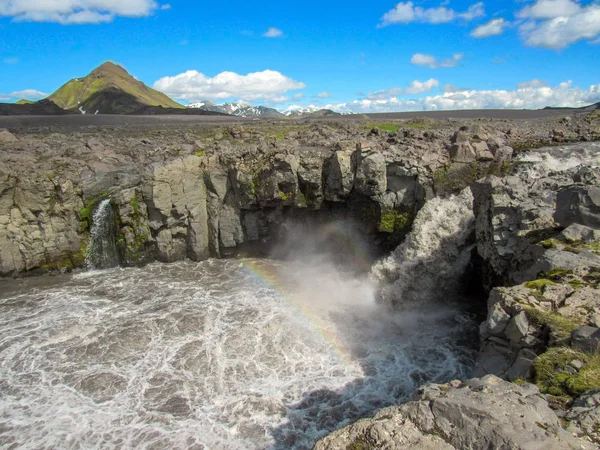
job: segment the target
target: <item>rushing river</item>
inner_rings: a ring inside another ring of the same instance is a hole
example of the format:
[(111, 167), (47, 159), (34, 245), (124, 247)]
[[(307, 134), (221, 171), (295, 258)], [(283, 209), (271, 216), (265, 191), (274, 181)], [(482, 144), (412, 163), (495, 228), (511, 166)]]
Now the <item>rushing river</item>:
[(317, 438), (377, 409), (407, 399), (425, 380), (445, 380), (468, 377), (473, 358), (473, 322), (469, 315), (453, 307), (394, 313), (374, 302), (373, 288), (367, 278), (337, 271), (332, 265), (247, 259), (243, 260), (211, 260), (200, 263), (152, 264), (143, 268), (113, 269), (0, 283), (0, 447), (36, 449), (223, 449), (310, 448)]

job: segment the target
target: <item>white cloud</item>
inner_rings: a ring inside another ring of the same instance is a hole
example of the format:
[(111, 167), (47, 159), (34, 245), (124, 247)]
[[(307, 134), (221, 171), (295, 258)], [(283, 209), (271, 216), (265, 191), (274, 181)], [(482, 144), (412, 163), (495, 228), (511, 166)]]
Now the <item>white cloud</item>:
[(471, 36), (478, 38), (485, 38), (502, 34), (507, 23), (503, 18), (496, 18), (498, 19), (493, 19), (486, 23), (477, 27), (471, 32)]
[(459, 19), (467, 21), (471, 21), (476, 18), (485, 16), (484, 4), (481, 1), (470, 6), (467, 11), (460, 13), (443, 5), (432, 8), (415, 7), (413, 1), (397, 3), (395, 7), (383, 15), (378, 27), (384, 27), (392, 24), (418, 22), (435, 24), (446, 23)]
[(149, 15), (155, 11), (158, 6), (154, 0), (32, 0), (0, 0), (0, 16), (12, 17), (17, 21), (48, 22), (55, 22), (63, 24), (77, 24), (111, 22), (115, 16), (132, 17), (140, 17)]
[(438, 68), (442, 68), (455, 67), (463, 58), (465, 54), (459, 53), (455, 53), (452, 57), (442, 61), (438, 61), (435, 57), (428, 55), (417, 53), (412, 56), (411, 61), (412, 64), (420, 66), (424, 66), (435, 69)]
[(600, 4), (594, 2), (585, 6), (573, 0), (538, 0), (532, 5), (524, 8), (517, 13), (518, 18), (527, 19), (520, 27), (521, 34), (527, 46), (542, 47), (557, 49), (565, 48), (574, 43), (583, 40), (592, 40), (600, 35)]
[(163, 10), (167, 10), (171, 9), (172, 6), (171, 5), (167, 3), (168, 4), (165, 4), (161, 5), (160, 9)]
[(371, 113), (380, 112), (406, 111), (447, 110), (474, 109), (538, 109), (550, 106), (582, 107), (600, 101), (600, 84), (592, 85), (586, 89), (572, 86), (571, 81), (564, 82), (555, 87), (546, 86), (539, 79), (520, 84), (515, 90), (466, 90), (453, 87), (449, 87), (443, 94), (416, 99), (399, 99), (395, 96), (363, 99), (345, 103), (326, 105), (325, 108), (331, 109), (341, 112)]
[(432, 78), (423, 82), (417, 80), (413, 81), (409, 86), (402, 88), (397, 87), (373, 92), (366, 95), (366, 99), (370, 101), (373, 100), (375, 101), (384, 100), (391, 97), (395, 97), (403, 95), (413, 95), (428, 92), (435, 88), (439, 87), (439, 81)]
[(275, 27), (271, 27), (261, 36), (269, 38), (274, 38), (281, 37), (283, 36), (283, 32), (279, 29)]
[(21, 60), (17, 57), (6, 57), (8, 58), (5, 58), (1, 61), (5, 64), (16, 64)]
[(192, 102), (207, 100), (239, 99), (247, 101), (264, 100), (276, 103), (288, 100), (283, 94), (289, 91), (304, 89), (306, 85), (283, 75), (277, 71), (268, 70), (242, 75), (232, 72), (223, 72), (211, 78), (195, 70), (191, 70), (175, 76), (162, 78), (154, 83), (154, 88), (159, 90), (175, 98)]
[(538, 0), (532, 5), (526, 7), (517, 13), (517, 17), (537, 20), (540, 19), (551, 19), (566, 16), (571, 16), (577, 13), (581, 10), (581, 6), (576, 2), (572, 0)]
[(11, 93), (5, 94), (0, 93), (0, 101), (4, 102), (15, 101), (22, 99), (33, 100), (38, 100), (44, 98), (48, 96), (48, 94), (32, 89), (24, 89), (26, 90), (16, 91)]
[(331, 96), (332, 95), (328, 92), (324, 91), (325, 92), (321, 92), (315, 95), (315, 97), (320, 98), (330, 98)]

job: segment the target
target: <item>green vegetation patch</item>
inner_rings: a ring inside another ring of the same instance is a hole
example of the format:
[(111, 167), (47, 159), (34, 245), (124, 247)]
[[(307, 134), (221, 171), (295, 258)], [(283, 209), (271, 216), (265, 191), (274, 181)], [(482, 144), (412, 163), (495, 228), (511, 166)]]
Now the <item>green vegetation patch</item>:
[(410, 212), (393, 209), (390, 209), (382, 213), (379, 225), (379, 232), (391, 233), (406, 232), (410, 227), (413, 220), (413, 216)]
[(581, 325), (581, 323), (553, 312), (548, 312), (532, 307), (526, 307), (524, 310), (530, 323), (535, 326), (540, 327), (544, 326), (549, 328), (559, 339), (566, 339), (570, 337), (570, 333)]
[(546, 279), (540, 279), (536, 280), (525, 283), (525, 287), (535, 290), (541, 290), (546, 286), (554, 286), (558, 285), (554, 282), (550, 280)]
[(362, 436), (361, 436), (357, 438), (351, 443), (346, 447), (346, 450), (374, 450), (377, 448), (371, 444), (367, 439), (366, 437)]
[(88, 201), (86, 204), (79, 212), (80, 221), (82, 232), (86, 232), (90, 230), (92, 225), (93, 217), (93, 211), (97, 203), (93, 201)]
[[(600, 355), (590, 355), (569, 347), (555, 347), (550, 349), (545, 353), (536, 358), (534, 365), (535, 373), (535, 381), (541, 392), (560, 397), (576, 397), (589, 390), (600, 388)], [(583, 363), (583, 367), (578, 371), (570, 366), (570, 362), (577, 360)]]

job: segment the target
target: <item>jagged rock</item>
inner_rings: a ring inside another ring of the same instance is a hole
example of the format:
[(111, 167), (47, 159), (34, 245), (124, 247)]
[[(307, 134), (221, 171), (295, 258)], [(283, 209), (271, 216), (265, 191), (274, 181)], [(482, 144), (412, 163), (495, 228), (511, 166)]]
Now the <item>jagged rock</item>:
[(354, 156), (354, 151), (346, 150), (337, 150), (330, 159), (326, 178), (325, 193), (325, 199), (331, 201), (341, 201), (349, 195), (352, 189), (354, 184), (356, 165)]
[(468, 142), (463, 142), (452, 145), (449, 150), (449, 155), (452, 162), (461, 163), (471, 163), (477, 161), (477, 155), (475, 150), (471, 144), (467, 141)]
[(595, 327), (588, 326), (584, 326), (578, 328), (571, 333), (571, 345), (576, 348), (584, 352), (593, 353), (597, 352), (600, 347), (600, 329)]
[(386, 165), (384, 156), (380, 153), (372, 153), (365, 156), (359, 155), (359, 161), (357, 167), (355, 182), (355, 189), (360, 193), (369, 196), (374, 196), (383, 194), (387, 188)]
[(349, 448), (371, 448), (394, 449), (418, 448), (445, 449), (488, 449), (492, 448), (529, 449), (540, 448), (549, 449), (591, 449), (596, 447), (586, 440), (575, 438), (561, 427), (559, 419), (540, 396), (536, 387), (531, 385), (517, 386), (493, 376), (487, 376), (481, 379), (473, 379), (466, 383), (450, 383), (431, 389), (429, 385), (421, 389), (422, 394), (417, 400), (398, 407), (387, 408), (378, 412), (374, 418), (362, 420), (335, 432), (315, 444), (314, 450), (345, 450)]
[(576, 424), (576, 428), (573, 430), (576, 435), (590, 438), (595, 444), (600, 444), (600, 430), (598, 424), (600, 424), (600, 390), (593, 390), (582, 394), (574, 403), (572, 407), (567, 413), (566, 418)]
[(556, 208), (555, 219), (561, 226), (566, 227), (574, 223), (581, 224), (593, 228), (600, 229), (600, 187), (592, 186), (571, 186), (560, 191), (557, 196), (556, 201)]
[(600, 231), (577, 223), (573, 223), (561, 232), (559, 236), (563, 239), (568, 242), (577, 242), (582, 241), (589, 242), (600, 241)]

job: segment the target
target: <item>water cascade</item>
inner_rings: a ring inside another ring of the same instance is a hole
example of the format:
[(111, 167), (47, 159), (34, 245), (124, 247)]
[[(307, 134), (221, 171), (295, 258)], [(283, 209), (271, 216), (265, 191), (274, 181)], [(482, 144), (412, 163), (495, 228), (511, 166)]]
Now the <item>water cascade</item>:
[(411, 232), (403, 243), (390, 255), (373, 266), (372, 277), (381, 285), (380, 296), (385, 303), (404, 309), (410, 306), (428, 307), (436, 301), (447, 301), (456, 296), (463, 275), (471, 259), (471, 252), (474, 246), (473, 237), (474, 230), (473, 199), (470, 189), (466, 188), (460, 194), (446, 198), (435, 198), (428, 201), (418, 213)]
[(86, 258), (86, 266), (90, 269), (105, 269), (115, 267), (119, 265), (119, 258), (115, 238), (115, 218), (110, 199), (105, 199), (97, 207), (93, 215), (93, 220), (91, 230), (91, 237)]

